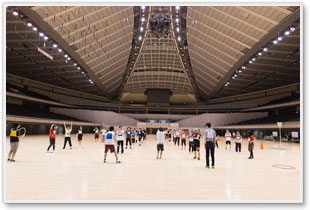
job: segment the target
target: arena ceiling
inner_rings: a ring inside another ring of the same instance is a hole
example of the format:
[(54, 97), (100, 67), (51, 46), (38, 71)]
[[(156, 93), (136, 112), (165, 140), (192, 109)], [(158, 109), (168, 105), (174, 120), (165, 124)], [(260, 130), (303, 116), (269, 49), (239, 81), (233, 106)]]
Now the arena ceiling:
[[(300, 82), (300, 8), (295, 6), (216, 6), (162, 7), (146, 6), (145, 8), (128, 6), (35, 6), (33, 7), (8, 7), (6, 17), (7, 61), (7, 72), (13, 74), (58, 86), (104, 96), (112, 100), (120, 100), (122, 95), (142, 93), (149, 88), (167, 88), (172, 90), (173, 94), (193, 95), (197, 102), (204, 102), (210, 99), (229, 96), (263, 90)], [(159, 39), (151, 33), (148, 20), (155, 14), (160, 12), (168, 15), (172, 20), (170, 33), (168, 37)], [(277, 44), (272, 42), (280, 37)], [(53, 59), (48, 58), (45, 53), (49, 54)], [(289, 35), (282, 34), (289, 30)], [(250, 59), (256, 60), (249, 64)], [(268, 51), (262, 51), (266, 47)]]

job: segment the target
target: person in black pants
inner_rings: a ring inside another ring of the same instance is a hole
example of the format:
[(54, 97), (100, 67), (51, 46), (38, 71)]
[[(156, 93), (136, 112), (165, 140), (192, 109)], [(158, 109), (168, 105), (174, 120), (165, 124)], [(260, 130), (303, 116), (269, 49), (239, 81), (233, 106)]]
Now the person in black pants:
[(241, 149), (242, 137), (239, 132), (237, 132), (236, 137), (235, 144), (236, 142), (235, 149), (236, 147), (236, 152), (241, 152)]
[(175, 146), (177, 144), (179, 147), (180, 141), (180, 133), (178, 129), (175, 134), (176, 134), (175, 141)]
[(213, 169), (215, 166), (215, 158), (214, 156), (215, 150), (216, 134), (214, 130), (212, 129), (211, 128), (211, 123), (207, 122), (209, 123), (206, 123), (206, 129), (204, 134), (205, 139), (206, 157), (206, 168), (210, 168), (209, 157), (211, 153), (212, 167)]
[(132, 132), (130, 127), (128, 127), (126, 133), (126, 150), (129, 142), (130, 148), (131, 150), (132, 141), (131, 140), (131, 136)]
[(51, 147), (52, 145), (53, 147), (53, 152), (55, 152), (55, 144), (56, 134), (57, 126), (53, 124), (52, 123), (50, 130), (49, 141), (50, 139), (50, 144), (47, 149), (47, 152), (49, 152), (49, 150)]
[(71, 125), (70, 129), (68, 126), (67, 128), (65, 123), (64, 121), (65, 135), (65, 139), (63, 149), (65, 149), (67, 141), (69, 143), (70, 147), (70, 149), (72, 149), (71, 136), (72, 127), (72, 123), (71, 121)]

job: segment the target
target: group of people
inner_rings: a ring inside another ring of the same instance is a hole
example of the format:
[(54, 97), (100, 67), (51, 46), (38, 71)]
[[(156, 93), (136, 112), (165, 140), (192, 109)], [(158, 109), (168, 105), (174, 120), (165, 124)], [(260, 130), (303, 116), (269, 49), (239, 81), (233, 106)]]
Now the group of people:
[[(189, 146), (189, 152), (194, 154), (193, 159), (197, 159), (200, 160), (200, 139), (203, 137), (204, 144), (206, 151), (206, 167), (210, 169), (210, 163), (209, 159), (211, 156), (211, 167), (215, 168), (215, 146), (218, 147), (218, 136), (216, 136), (216, 132), (211, 128), (211, 123), (206, 123), (206, 128), (203, 136), (201, 133), (199, 129), (195, 129), (191, 131), (190, 135), (186, 134), (185, 130), (180, 131), (171, 129), (163, 130), (163, 128), (159, 128), (156, 134), (157, 150), (157, 159), (161, 159), (164, 149), (164, 140), (167, 139), (172, 140), (174, 144), (179, 146), (181, 141), (181, 149), (185, 151), (187, 139)], [(134, 128), (132, 130), (129, 126), (125, 132), (120, 125), (117, 131), (114, 130), (114, 126), (110, 126), (107, 131), (104, 127), (100, 128), (96, 127), (93, 131), (95, 132), (95, 144), (99, 143), (99, 136), (101, 136), (101, 141), (105, 143), (104, 156), (104, 162), (105, 164), (108, 151), (114, 153), (117, 163), (121, 163), (117, 155), (124, 152), (124, 142), (126, 138), (126, 150), (129, 146), (130, 150), (134, 144), (139, 143), (139, 147), (146, 139), (146, 129)], [(8, 156), (8, 161), (15, 162), (15, 157), (19, 143), (19, 137), (26, 135), (21, 133), (19, 123), (11, 129), (10, 136), (11, 149)], [(225, 150), (231, 151), (231, 138), (235, 138), (236, 152), (241, 152), (242, 137), (239, 132), (232, 136), (228, 129), (226, 130), (225, 137)], [(46, 151), (49, 152), (50, 148), (53, 148), (52, 152), (55, 151), (57, 125), (52, 124), (49, 133), (49, 141), (50, 143)], [(71, 134), (72, 132), (72, 121), (70, 126), (67, 126), (64, 121), (64, 127), (65, 133), (63, 149), (66, 149), (67, 142), (72, 150)], [(254, 159), (253, 151), (255, 138), (251, 132), (248, 138), (248, 149), (250, 153), (249, 159)], [(83, 137), (83, 130), (82, 126), (79, 126), (77, 134), (77, 139), (80, 148)]]

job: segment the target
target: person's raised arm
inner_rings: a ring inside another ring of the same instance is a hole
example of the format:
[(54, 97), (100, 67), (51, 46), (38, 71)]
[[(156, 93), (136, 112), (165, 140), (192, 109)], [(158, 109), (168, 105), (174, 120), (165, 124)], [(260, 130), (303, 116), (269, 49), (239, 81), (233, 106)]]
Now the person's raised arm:
[(71, 131), (72, 129), (72, 120), (71, 122)]
[(64, 121), (64, 127), (66, 130), (66, 125)]

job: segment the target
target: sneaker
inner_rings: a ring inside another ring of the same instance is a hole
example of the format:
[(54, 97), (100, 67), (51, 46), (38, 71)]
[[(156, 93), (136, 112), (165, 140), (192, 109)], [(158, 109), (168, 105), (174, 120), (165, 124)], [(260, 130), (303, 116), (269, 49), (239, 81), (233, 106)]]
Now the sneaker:
[(155, 158), (158, 159), (158, 157)]
[(55, 153), (55, 150), (53, 150), (52, 153)]
[(209, 166), (205, 166), (207, 168), (211, 168)]
[(196, 158), (199, 160), (200, 160), (200, 157)]
[(46, 153), (49, 153), (51, 151), (47, 150)]
[(214, 167), (216, 166), (212, 166), (212, 169), (216, 168)]
[(7, 161), (11, 161), (11, 159), (7, 159)]
[(66, 148), (61, 148), (64, 149)]
[(127, 147), (124, 148), (127, 149)]
[(121, 161), (120, 160), (116, 160), (116, 163), (121, 163)]
[(196, 159), (196, 155), (195, 157), (192, 159)]
[(13, 159), (11, 159), (10, 162), (17, 162)]
[(132, 149), (131, 146), (130, 149)]
[(103, 163), (106, 163), (106, 160), (104, 159)]

